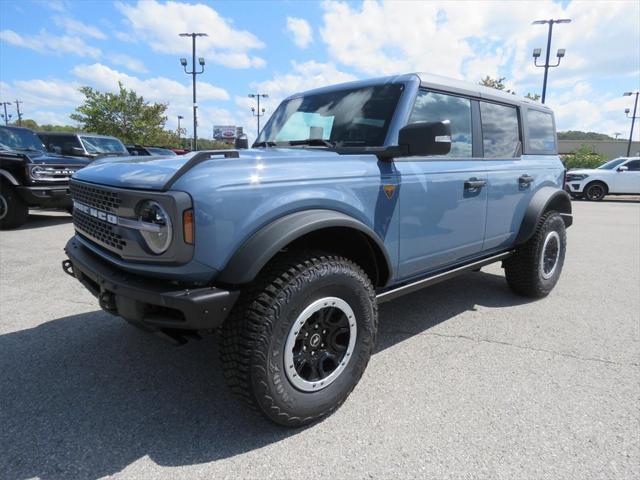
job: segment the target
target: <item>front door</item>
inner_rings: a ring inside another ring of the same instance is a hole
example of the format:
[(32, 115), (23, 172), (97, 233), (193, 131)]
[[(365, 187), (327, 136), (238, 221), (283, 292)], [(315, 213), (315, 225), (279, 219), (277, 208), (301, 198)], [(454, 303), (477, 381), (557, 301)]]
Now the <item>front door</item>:
[(616, 190), (612, 189), (612, 193), (629, 193), (636, 194), (640, 193), (640, 160), (631, 160), (621, 165), (627, 167), (627, 171), (615, 171), (615, 181), (613, 182)]
[(398, 272), (400, 277), (409, 278), (456, 262), (480, 252), (483, 246), (487, 204), (487, 175), (483, 159), (473, 157), (472, 100), (463, 97), (422, 90), (418, 94), (409, 123), (424, 121), (429, 122), (450, 121), (452, 133), (452, 148), (448, 156), (408, 157), (394, 160), (400, 177), (400, 250)]

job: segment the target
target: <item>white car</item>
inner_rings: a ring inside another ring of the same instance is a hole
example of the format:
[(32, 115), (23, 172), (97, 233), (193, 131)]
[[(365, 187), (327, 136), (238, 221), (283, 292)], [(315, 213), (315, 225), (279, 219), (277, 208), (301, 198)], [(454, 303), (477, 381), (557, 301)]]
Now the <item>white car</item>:
[(594, 201), (602, 200), (607, 195), (640, 194), (640, 157), (621, 157), (611, 160), (595, 169), (581, 169), (571, 170), (566, 174), (565, 189), (573, 198), (583, 198)]

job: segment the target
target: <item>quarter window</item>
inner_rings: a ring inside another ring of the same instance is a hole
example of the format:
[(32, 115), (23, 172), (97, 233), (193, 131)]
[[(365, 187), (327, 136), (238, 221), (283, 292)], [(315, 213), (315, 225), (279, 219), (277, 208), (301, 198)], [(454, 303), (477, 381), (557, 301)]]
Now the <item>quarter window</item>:
[(556, 154), (556, 148), (555, 133), (552, 115), (550, 113), (529, 109), (527, 113), (528, 135), (529, 153), (536, 154)]
[(421, 122), (434, 122), (449, 121), (451, 126), (452, 136), (451, 151), (445, 156), (456, 157), (472, 157), (472, 149), (471, 106), (469, 99), (427, 91), (419, 91), (414, 107), (408, 123)]
[(510, 158), (516, 156), (519, 150), (519, 126), (517, 109), (513, 107), (484, 102), (480, 102), (481, 119), (483, 138), (484, 157), (489, 158)]

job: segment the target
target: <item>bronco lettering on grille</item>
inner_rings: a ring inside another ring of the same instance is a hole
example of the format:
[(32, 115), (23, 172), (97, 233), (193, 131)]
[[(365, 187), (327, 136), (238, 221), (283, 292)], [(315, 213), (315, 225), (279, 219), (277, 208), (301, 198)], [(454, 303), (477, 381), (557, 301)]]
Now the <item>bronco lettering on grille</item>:
[(73, 204), (74, 208), (86, 214), (98, 219), (109, 223), (114, 225), (118, 225), (118, 218), (114, 215), (94, 208), (74, 200)]

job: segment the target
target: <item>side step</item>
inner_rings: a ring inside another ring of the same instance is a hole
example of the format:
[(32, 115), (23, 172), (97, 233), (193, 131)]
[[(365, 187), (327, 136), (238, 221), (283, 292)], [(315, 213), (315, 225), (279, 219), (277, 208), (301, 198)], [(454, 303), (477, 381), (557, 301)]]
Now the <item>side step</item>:
[(471, 270), (476, 270), (489, 264), (494, 263), (507, 258), (513, 254), (513, 251), (508, 251), (467, 264), (424, 278), (378, 294), (376, 297), (378, 303), (381, 303), (392, 300), (400, 296), (414, 292), (423, 288), (449, 279)]

